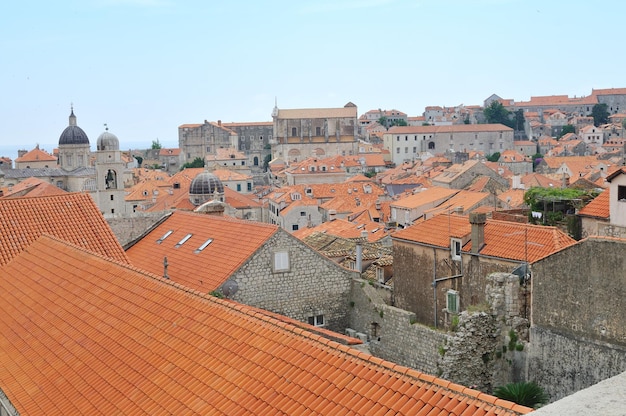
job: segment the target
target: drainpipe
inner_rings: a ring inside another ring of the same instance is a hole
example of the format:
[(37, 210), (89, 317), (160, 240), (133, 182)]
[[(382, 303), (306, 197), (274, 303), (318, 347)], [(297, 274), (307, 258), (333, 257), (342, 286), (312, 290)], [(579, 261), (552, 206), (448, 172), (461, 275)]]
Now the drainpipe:
[(433, 267), (433, 279), (432, 284), (433, 288), (434, 306), (434, 327), (437, 328), (437, 295), (436, 288), (437, 284), (436, 273), (436, 267), (437, 261), (436, 250), (434, 246), (433, 248), (433, 260), (434, 258)]

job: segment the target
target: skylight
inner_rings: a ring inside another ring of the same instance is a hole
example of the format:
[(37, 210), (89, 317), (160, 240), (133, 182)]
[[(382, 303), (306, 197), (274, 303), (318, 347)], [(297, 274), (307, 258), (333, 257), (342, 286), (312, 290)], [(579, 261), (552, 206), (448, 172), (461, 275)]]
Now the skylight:
[(175, 248), (179, 248), (182, 245), (190, 238), (191, 238), (192, 234), (188, 234), (179, 241), (175, 246)]
[(197, 248), (197, 249), (193, 252), (197, 254), (198, 253), (205, 249), (208, 245), (212, 243), (213, 239), (211, 238), (208, 239), (208, 240), (204, 242), (201, 246)]
[(173, 233), (173, 230), (169, 230), (160, 238), (156, 241), (158, 245), (159, 244), (160, 244), (168, 237)]

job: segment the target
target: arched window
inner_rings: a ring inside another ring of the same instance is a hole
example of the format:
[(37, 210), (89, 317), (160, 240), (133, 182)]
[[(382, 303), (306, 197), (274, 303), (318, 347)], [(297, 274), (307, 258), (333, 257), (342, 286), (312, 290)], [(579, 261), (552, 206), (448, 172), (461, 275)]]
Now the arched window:
[(435, 149), (435, 143), (431, 141), (431, 142), (428, 143), (428, 149), (431, 150)]
[(253, 164), (254, 166), (258, 166), (259, 162), (259, 158), (255, 156), (253, 160)]
[(116, 172), (110, 169), (109, 169), (106, 176), (105, 181), (105, 188), (108, 189), (117, 189), (117, 181)]

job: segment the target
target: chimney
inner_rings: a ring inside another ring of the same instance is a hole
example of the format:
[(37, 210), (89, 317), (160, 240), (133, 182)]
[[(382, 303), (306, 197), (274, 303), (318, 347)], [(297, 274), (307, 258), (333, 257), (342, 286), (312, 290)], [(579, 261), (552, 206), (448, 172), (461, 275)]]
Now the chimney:
[(471, 236), (472, 246), (471, 253), (478, 253), (484, 245), (484, 230), (486, 222), (486, 213), (476, 213), (472, 212), (469, 216), (469, 221), (471, 225)]
[(167, 257), (164, 257), (163, 263), (164, 269), (164, 273), (163, 277), (166, 279), (170, 279), (169, 278), (167, 271), (168, 267), (169, 264), (168, 263)]
[(362, 273), (362, 259), (363, 247), (361, 241), (357, 241), (356, 248), (356, 270), (360, 273)]
[(220, 126), (221, 128), (222, 124), (221, 120), (218, 120), (218, 126)]

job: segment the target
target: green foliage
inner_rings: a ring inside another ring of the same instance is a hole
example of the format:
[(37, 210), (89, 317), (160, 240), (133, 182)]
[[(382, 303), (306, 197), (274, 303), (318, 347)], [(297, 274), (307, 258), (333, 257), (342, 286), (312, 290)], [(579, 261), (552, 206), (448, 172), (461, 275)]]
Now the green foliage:
[(438, 348), (439, 355), (443, 356), (441, 357), (445, 356), (446, 350), (444, 345), (440, 345)]
[(410, 319), (410, 324), (412, 325), (418, 322), (417, 321), (417, 320), (415, 316), (412, 316)]
[(469, 115), (466, 115), (465, 119), (464, 120), (464, 124), (470, 124), (470, 120)]
[(458, 330), (459, 320), (459, 316), (457, 315), (453, 315), (451, 319), (451, 329), (454, 333), (455, 332)]
[(355, 302), (354, 301), (350, 301), (349, 303), (350, 307), (354, 308), (353, 307), (355, 306)]
[(152, 141), (152, 145), (151, 148), (154, 149), (161, 149), (162, 147), (160, 143), (158, 137), (157, 139)]
[(515, 350), (516, 342), (517, 344), (518, 337), (515, 331), (514, 330), (510, 330), (509, 333), (509, 339), (508, 349), (511, 351)]
[(497, 101), (493, 101), (489, 106), (485, 108), (483, 112), (488, 124), (495, 124), (499, 123), (509, 127), (513, 128), (515, 123), (511, 118), (511, 112), (506, 109), (501, 103)]
[(224, 298), (224, 294), (220, 291), (222, 290), (214, 290), (210, 292), (209, 291), (209, 295), (222, 299)]
[(516, 351), (523, 351), (524, 347), (524, 344), (520, 343), (517, 343), (515, 347)]
[(483, 302), (483, 303), (472, 305), (467, 306), (467, 311), (471, 313), (484, 312), (490, 312), (491, 308), (491, 307), (488, 302)]
[(384, 314), (383, 310), (381, 310), (379, 311), (379, 315), (382, 319), (383, 318)]
[(514, 402), (520, 405), (535, 408), (539, 407), (549, 401), (549, 397), (541, 387), (534, 382), (521, 382), (517, 383), (510, 383), (504, 386), (497, 387), (493, 393), (498, 398)]
[(491, 162), (498, 162), (499, 159), (501, 155), (500, 152), (496, 152), (492, 154), (487, 156), (486, 159)]
[(568, 124), (564, 126), (563, 127), (560, 134), (557, 138), (557, 140), (558, 140), (565, 135), (571, 133), (575, 133), (575, 126), (571, 125), (572, 124)]
[(600, 103), (594, 105), (592, 109), (592, 113), (591, 114), (594, 120), (594, 124), (596, 127), (604, 124), (608, 123), (609, 112), (608, 111), (608, 107), (606, 103)]
[(522, 109), (519, 109), (513, 113), (514, 115), (514, 129), (518, 131), (523, 131), (525, 122), (524, 114)]
[(524, 195), (524, 202), (534, 211), (542, 211), (544, 208), (544, 201), (562, 201), (582, 198), (588, 194), (585, 191), (571, 188), (555, 188), (531, 187)]
[(182, 171), (183, 170), (187, 168), (200, 168), (205, 166), (205, 164), (204, 159), (200, 157), (196, 157), (192, 162), (188, 162), (182, 165), (180, 170)]

